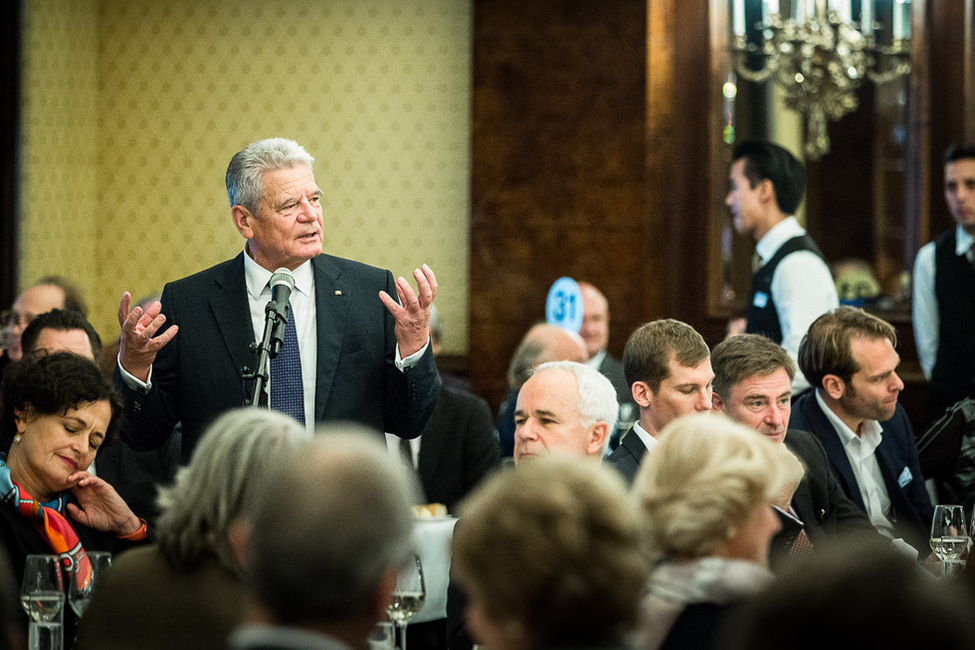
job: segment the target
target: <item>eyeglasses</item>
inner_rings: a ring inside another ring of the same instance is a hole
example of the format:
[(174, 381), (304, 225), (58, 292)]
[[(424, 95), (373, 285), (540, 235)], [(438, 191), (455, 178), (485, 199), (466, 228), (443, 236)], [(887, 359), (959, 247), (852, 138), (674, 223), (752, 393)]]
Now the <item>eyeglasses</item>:
[(0, 313), (0, 327), (7, 328), (11, 328), (18, 325), (24, 329), (37, 315), (27, 313), (21, 314), (11, 310), (7, 310)]

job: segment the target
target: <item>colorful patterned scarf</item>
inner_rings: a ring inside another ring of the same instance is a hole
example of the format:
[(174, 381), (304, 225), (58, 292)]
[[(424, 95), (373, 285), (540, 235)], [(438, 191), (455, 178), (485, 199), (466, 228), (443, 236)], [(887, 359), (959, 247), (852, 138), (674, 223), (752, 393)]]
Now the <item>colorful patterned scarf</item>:
[(6, 463), (6, 455), (0, 452), (0, 501), (14, 506), (21, 515), (31, 520), (52, 549), (60, 558), (62, 568), (72, 576), (79, 588), (86, 588), (91, 579), (92, 569), (90, 561), (77, 535), (68, 521), (62, 514), (67, 501), (66, 494), (62, 493), (55, 500), (45, 503), (40, 503), (34, 499), (18, 484), (12, 481), (10, 469)]

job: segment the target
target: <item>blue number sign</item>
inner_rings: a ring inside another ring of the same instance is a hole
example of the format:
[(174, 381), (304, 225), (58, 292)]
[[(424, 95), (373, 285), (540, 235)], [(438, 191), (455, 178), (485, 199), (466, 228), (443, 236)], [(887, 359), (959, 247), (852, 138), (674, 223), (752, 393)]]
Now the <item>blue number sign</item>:
[(554, 282), (548, 293), (546, 304), (546, 322), (577, 333), (582, 325), (583, 315), (582, 294), (576, 281), (569, 277), (562, 277)]

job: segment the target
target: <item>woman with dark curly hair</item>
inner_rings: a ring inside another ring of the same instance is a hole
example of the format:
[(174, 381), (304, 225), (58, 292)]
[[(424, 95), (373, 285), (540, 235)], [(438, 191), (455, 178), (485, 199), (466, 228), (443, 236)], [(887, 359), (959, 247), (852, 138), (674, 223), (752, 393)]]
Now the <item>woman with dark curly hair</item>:
[[(8, 550), (15, 577), (21, 578), (27, 554), (55, 554), (62, 557), (62, 565), (71, 569), (71, 578), (83, 584), (90, 580), (91, 566), (86, 554), (90, 549), (115, 553), (146, 537), (146, 525), (129, 508), (109, 484), (87, 472), (99, 449), (118, 435), (123, 404), (116, 390), (91, 361), (68, 352), (28, 357), (6, 369), (0, 393), (0, 448), (6, 451), (0, 455), (0, 537)], [(73, 621), (66, 621), (69, 635), (73, 630)]]

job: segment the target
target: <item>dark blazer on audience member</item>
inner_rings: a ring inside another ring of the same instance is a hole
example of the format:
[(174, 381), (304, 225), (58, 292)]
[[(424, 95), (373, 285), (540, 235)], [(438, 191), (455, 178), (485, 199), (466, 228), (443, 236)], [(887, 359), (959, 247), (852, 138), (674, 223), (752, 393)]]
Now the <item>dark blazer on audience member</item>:
[[(927, 552), (933, 510), (920, 468), (914, 435), (906, 413), (898, 403), (894, 416), (882, 424), (882, 441), (875, 453), (893, 509), (895, 533), (917, 549), (923, 556)], [(847, 496), (856, 506), (865, 512), (865, 505), (851, 465), (838, 435), (817, 402), (814, 390), (799, 398), (793, 407), (790, 422), (791, 427), (812, 432), (824, 446), (832, 473)]]
[(243, 621), (248, 607), (247, 590), (241, 578), (222, 565), (214, 555), (204, 554), (193, 568), (176, 569), (167, 560), (158, 546), (149, 545), (128, 552), (113, 560), (113, 565), (93, 597), (79, 626), (77, 650), (160, 650), (179, 649), (210, 650), (225, 649), (230, 632)]
[(486, 401), (470, 393), (442, 386), (433, 412), (422, 433), (418, 463), (418, 471), (427, 502), (444, 504), (452, 514), (457, 504), (485, 475), (500, 463), (500, 454), (489, 407)]
[(624, 435), (618, 447), (605, 459), (606, 463), (616, 468), (624, 477), (628, 483), (632, 484), (639, 469), (643, 458), (647, 451), (646, 447), (631, 427)]
[(804, 431), (789, 428), (784, 443), (803, 463), (805, 472), (792, 498), (791, 505), (804, 526), (800, 527), (794, 520), (778, 512), (783, 528), (773, 537), (772, 544), (773, 565), (780, 554), (787, 554), (800, 530), (804, 529), (813, 545), (835, 539), (840, 536), (858, 534), (876, 536), (876, 532), (866, 514), (851, 501), (830, 471), (828, 458), (822, 445), (814, 435)]
[[(126, 388), (116, 368), (116, 382), (127, 397), (129, 416), (124, 435), (134, 449), (158, 448), (170, 435), (176, 422), (182, 421), (182, 458), (185, 463), (208, 423), (220, 413), (243, 404), (250, 396), (251, 383), (244, 381), (242, 368), (255, 368), (257, 355), (249, 347), (262, 333), (254, 334), (245, 282), (243, 254), (189, 277), (166, 284), (161, 300), (168, 324), (177, 324), (181, 328), (173, 340), (159, 351), (152, 368), (151, 389), (148, 394)], [(314, 420), (352, 420), (380, 431), (410, 438), (419, 435), (435, 403), (440, 383), (429, 346), (417, 364), (405, 373), (396, 370), (394, 320), (377, 295), (381, 289), (394, 296), (396, 292), (391, 272), (322, 253), (311, 260), (315, 279), (317, 331), (317, 372)]]

